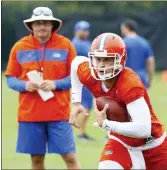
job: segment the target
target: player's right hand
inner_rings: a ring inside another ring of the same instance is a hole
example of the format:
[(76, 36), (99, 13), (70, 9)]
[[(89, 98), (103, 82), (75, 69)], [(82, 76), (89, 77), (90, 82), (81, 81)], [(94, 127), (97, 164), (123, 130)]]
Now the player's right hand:
[(100, 127), (102, 127), (103, 121), (108, 118), (107, 117), (106, 113), (108, 108), (109, 108), (109, 104), (105, 104), (104, 108), (102, 108), (104, 109), (100, 111), (98, 110), (96, 104), (95, 107), (95, 117), (97, 122)]
[(81, 113), (85, 115), (89, 115), (86, 110), (81, 104), (82, 103), (73, 103), (71, 107), (71, 110), (69, 122), (70, 124), (77, 128), (80, 128), (80, 126), (77, 120), (78, 115)]
[(37, 90), (39, 87), (37, 84), (30, 81), (29, 80), (26, 84), (26, 91), (31, 92), (37, 91)]

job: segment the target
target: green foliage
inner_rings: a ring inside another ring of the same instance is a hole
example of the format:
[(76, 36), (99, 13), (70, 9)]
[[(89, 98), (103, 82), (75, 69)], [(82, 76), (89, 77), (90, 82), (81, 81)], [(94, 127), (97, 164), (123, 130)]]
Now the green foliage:
[[(10, 51), (15, 42), (19, 39), (24, 35), (28, 34), (27, 30), (23, 27), (23, 20), (31, 17), (32, 11), (35, 7), (42, 6), (46, 6), (52, 9), (54, 16), (62, 19), (64, 24), (66, 20), (67, 21), (69, 16), (74, 16), (77, 20), (78, 14), (82, 14), (84, 19), (84, 14), (91, 16), (102, 16), (109, 15), (115, 12), (117, 13), (122, 12), (124, 16), (128, 12), (134, 13), (147, 11), (152, 10), (156, 10), (167, 7), (167, 2), (163, 1), (154, 2), (148, 1), (143, 2), (125, 1), (122, 2), (118, 1), (2, 1), (2, 57), (2, 69), (4, 69), (6, 65)], [(68, 30), (68, 35), (70, 35), (73, 30)], [(69, 26), (73, 27), (73, 22)]]
[[(99, 15), (103, 13), (107, 12), (111, 10), (118, 11), (140, 11), (161, 8), (167, 6), (167, 2), (163, 1), (158, 2), (144, 1), (146, 2), (124, 1), (125, 2), (117, 1), (3, 1), (2, 4), (2, 10), (4, 13), (9, 12), (10, 14), (14, 14), (18, 12), (28, 14), (34, 8), (38, 6), (47, 6), (51, 8), (57, 12), (55, 13), (57, 13), (62, 16), (74, 13), (88, 13), (92, 14), (93, 13)], [(14, 16), (16, 15), (10, 15), (10, 20), (14, 21)]]

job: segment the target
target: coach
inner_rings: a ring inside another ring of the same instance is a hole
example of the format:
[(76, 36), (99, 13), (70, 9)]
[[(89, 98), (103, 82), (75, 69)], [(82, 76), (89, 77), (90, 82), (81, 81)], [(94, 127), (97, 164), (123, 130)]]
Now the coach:
[[(29, 36), (26, 36), (14, 44), (10, 54), (6, 72), (7, 84), (12, 89), (19, 92), (19, 98), (18, 119), (19, 125), (18, 130), (17, 153), (31, 154), (32, 165), (32, 169), (45, 169), (44, 162), (46, 150), (49, 153), (56, 153), (61, 155), (66, 164), (68, 169), (79, 169), (79, 164), (74, 153), (76, 152), (72, 128), (68, 122), (70, 110), (70, 72), (71, 62), (76, 55), (76, 52), (71, 42), (65, 37), (56, 33), (60, 28), (62, 24), (61, 20), (54, 18), (51, 10), (46, 7), (38, 7), (33, 10), (32, 18), (24, 20), (24, 24), (31, 33)], [(40, 74), (42, 81), (40, 85), (28, 80), (27, 73), (34, 70), (35, 70)], [(38, 92), (39, 89), (45, 92), (52, 91), (55, 96), (44, 102)]]

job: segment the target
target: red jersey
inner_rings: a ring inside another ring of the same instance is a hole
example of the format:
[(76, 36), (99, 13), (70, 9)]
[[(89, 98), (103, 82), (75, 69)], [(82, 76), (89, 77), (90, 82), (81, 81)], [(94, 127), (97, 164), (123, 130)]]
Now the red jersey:
[[(130, 69), (125, 67), (117, 77), (116, 83), (114, 85), (108, 92), (104, 92), (102, 89), (101, 85), (101, 81), (94, 79), (91, 74), (88, 62), (84, 62), (79, 65), (77, 73), (80, 80), (82, 84), (86, 86), (93, 94), (95, 98), (102, 96), (109, 96), (116, 99), (119, 102), (125, 105), (126, 105), (132, 102), (141, 97), (145, 97), (144, 98), (149, 108), (151, 115), (151, 120), (152, 124), (151, 135), (156, 138), (160, 137), (163, 133), (164, 132), (164, 128), (154, 113), (149, 97), (145, 88), (140, 79), (135, 72)], [(125, 143), (131, 146), (138, 147), (136, 146), (144, 145), (146, 141), (146, 139), (140, 139), (128, 137), (114, 133), (111, 132), (111, 135), (113, 135), (117, 137), (123, 141)]]
[[(40, 42), (31, 35), (25, 37), (17, 42), (12, 49), (9, 57), (9, 61), (7, 67), (5, 75), (17, 77), (21, 80), (29, 81), (26, 75), (27, 72), (34, 70), (40, 71), (40, 67), (43, 66), (43, 80), (58, 80), (70, 75), (71, 65), (72, 61), (76, 55), (75, 49), (70, 41), (65, 37), (55, 33), (53, 33), (50, 40), (46, 44), (45, 46), (42, 46)], [(66, 90), (53, 90), (54, 97), (47, 101), (43, 101), (37, 92), (21, 92), (19, 95), (18, 121), (29, 121), (27, 122), (45, 121), (68, 120), (70, 111), (70, 89)]]

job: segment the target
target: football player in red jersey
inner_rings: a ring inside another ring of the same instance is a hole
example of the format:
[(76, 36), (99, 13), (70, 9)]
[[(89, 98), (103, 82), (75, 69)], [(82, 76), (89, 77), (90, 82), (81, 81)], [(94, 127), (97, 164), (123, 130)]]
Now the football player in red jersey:
[(95, 98), (102, 96), (109, 96), (126, 105), (126, 107), (131, 118), (131, 122), (119, 122), (106, 119), (106, 112), (108, 105), (106, 104), (103, 110), (99, 112), (96, 108), (95, 114), (98, 125), (109, 132), (109, 139), (102, 153), (98, 169), (146, 169), (148, 170), (167, 169), (167, 140), (163, 125), (160, 122), (156, 116), (151, 105), (149, 97), (145, 88), (140, 79), (135, 72), (130, 69), (125, 67), (126, 59), (127, 59), (126, 48), (122, 38), (115, 34), (111, 33), (103, 33), (94, 39), (91, 46), (91, 52), (89, 52), (89, 58), (83, 57), (76, 57), (73, 61), (71, 70), (72, 92), (72, 109), (70, 117), (70, 123), (76, 127), (80, 127), (77, 121), (78, 114), (82, 112), (86, 114), (84, 108), (81, 104), (82, 85), (84, 85), (91, 91)]

